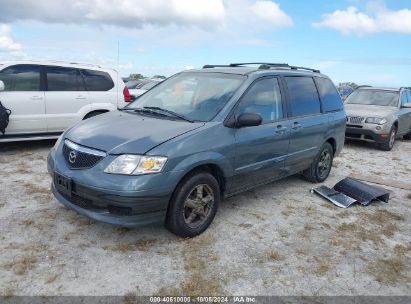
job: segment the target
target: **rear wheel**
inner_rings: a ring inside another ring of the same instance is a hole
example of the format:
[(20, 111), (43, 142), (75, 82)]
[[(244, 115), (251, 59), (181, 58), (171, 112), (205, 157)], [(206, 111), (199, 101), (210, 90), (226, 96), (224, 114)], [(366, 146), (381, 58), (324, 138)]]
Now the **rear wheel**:
[(220, 188), (218, 183), (214, 176), (209, 173), (201, 171), (197, 171), (187, 176), (177, 187), (170, 202), (170, 205), (167, 213), (166, 224), (167, 228), (173, 233), (182, 237), (193, 237), (198, 235), (205, 231), (214, 219), (220, 200)]
[(397, 132), (397, 128), (394, 124), (390, 130), (389, 137), (385, 142), (378, 144), (378, 147), (382, 150), (387, 151), (391, 151), (395, 143), (396, 136)]
[(312, 164), (310, 168), (304, 171), (303, 172), (304, 177), (309, 181), (316, 183), (322, 182), (327, 179), (330, 173), (332, 166), (333, 159), (334, 153), (331, 144), (327, 142), (322, 147), (319, 153)]

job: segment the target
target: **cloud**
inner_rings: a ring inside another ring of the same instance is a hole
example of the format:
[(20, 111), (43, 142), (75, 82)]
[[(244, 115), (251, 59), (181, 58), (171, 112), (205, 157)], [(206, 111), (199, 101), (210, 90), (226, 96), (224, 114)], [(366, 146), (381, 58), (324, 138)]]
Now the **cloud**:
[(0, 22), (7, 23), (24, 20), (33, 20), (48, 23), (81, 24), (111, 25), (129, 28), (142, 28), (148, 26), (163, 27), (174, 25), (181, 27), (196, 27), (205, 30), (215, 30), (223, 28), (230, 22), (229, 17), (237, 13), (241, 13), (243, 23), (255, 20), (263, 22), (273, 28), (293, 25), (292, 19), (280, 7), (276, 2), (265, 0), (163, 0), (138, 1), (128, 0), (72, 0), (68, 5), (66, 0), (0, 0), (1, 13)]
[(280, 9), (280, 6), (276, 3), (271, 1), (267, 1), (258, 1), (251, 6), (251, 10), (256, 16), (265, 21), (275, 26), (280, 27), (288, 27), (293, 25), (293, 22), (290, 16), (287, 15), (284, 11)]
[(21, 51), (22, 47), (19, 43), (15, 42), (11, 37), (11, 27), (8, 25), (4, 24), (0, 24), (0, 52), (16, 52)]
[(324, 14), (320, 22), (313, 23), (313, 26), (317, 28), (330, 28), (338, 31), (345, 35), (354, 34), (360, 35), (371, 34), (386, 32), (407, 34), (411, 34), (411, 9), (403, 9), (395, 11), (387, 9), (385, 6), (380, 4), (380, 2), (369, 2), (367, 13), (361, 11), (352, 5), (345, 10), (337, 10), (329, 14)]

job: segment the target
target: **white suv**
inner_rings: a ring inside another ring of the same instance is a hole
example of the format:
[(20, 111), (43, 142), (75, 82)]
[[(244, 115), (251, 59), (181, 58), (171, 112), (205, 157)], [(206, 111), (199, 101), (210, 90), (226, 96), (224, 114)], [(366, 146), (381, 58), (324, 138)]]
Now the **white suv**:
[(66, 63), (46, 61), (42, 62), (24, 61), (0, 62), (0, 82), (3, 82), (5, 91), (0, 92), (0, 100), (4, 106), (12, 111), (9, 124), (4, 135), (0, 135), (0, 142), (9, 141), (55, 138), (68, 127), (84, 119), (125, 106), (131, 99), (128, 89), (116, 71), (111, 69), (105, 69), (95, 65), (72, 63)]

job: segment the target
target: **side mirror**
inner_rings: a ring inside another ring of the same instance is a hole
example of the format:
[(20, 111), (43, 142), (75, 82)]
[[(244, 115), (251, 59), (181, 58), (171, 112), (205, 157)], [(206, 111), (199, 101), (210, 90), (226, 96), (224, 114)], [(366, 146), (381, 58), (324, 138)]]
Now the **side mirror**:
[[(407, 103), (403, 105), (402, 104), (402, 108), (411, 108), (411, 103)], [(1, 87), (1, 83), (0, 85)]]
[(1, 79), (0, 82), (0, 91), (4, 91), (5, 90), (5, 86), (3, 81)]
[(262, 116), (257, 113), (242, 113), (244, 114), (240, 114), (237, 118), (237, 126), (242, 127), (249, 127), (261, 125), (262, 121)]

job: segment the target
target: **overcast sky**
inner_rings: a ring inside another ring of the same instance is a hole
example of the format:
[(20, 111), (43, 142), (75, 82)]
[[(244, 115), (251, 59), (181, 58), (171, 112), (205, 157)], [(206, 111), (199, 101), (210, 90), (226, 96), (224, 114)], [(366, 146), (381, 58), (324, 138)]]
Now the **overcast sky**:
[(363, 84), (390, 86), (411, 85), (411, 0), (337, 0), (333, 1), (325, 0), (296, 1), (284, 0), (133, 0), (0, 0), (0, 60), (17, 59), (41, 59), (64, 60), (95, 63), (112, 67), (117, 67), (117, 49), (120, 44), (120, 70), (123, 77), (132, 73), (141, 73), (148, 76), (163, 74), (168, 76), (181, 70), (213, 63), (248, 62), (252, 61), (281, 62), (319, 68), (336, 82), (351, 81)]

